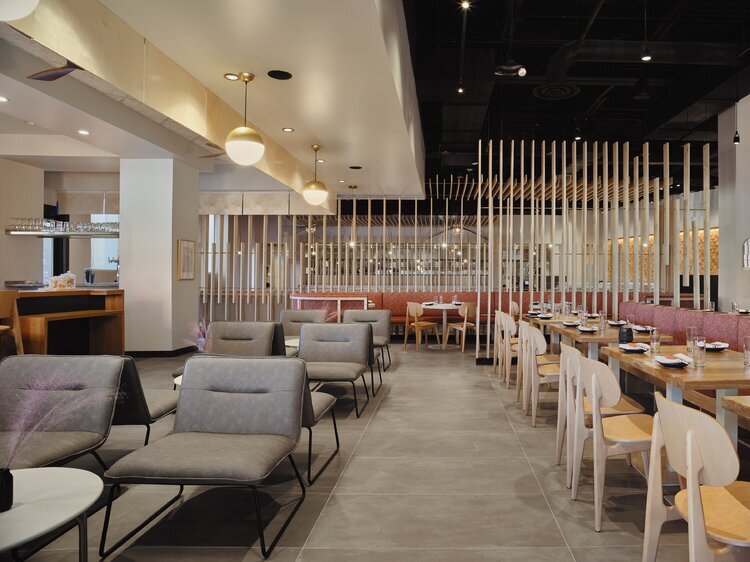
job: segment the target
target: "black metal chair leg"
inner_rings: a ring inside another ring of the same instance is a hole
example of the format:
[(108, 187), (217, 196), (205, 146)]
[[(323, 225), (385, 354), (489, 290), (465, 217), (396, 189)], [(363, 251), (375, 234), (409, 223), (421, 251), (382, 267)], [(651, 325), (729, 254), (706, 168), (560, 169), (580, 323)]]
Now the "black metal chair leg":
[(120, 488), (120, 484), (116, 484), (111, 487), (107, 504), (100, 542), (99, 551), (100, 558), (103, 560), (119, 548), (154, 520), (179, 499), (183, 492), (184, 486), (180, 484), (178, 493), (143, 522), (129, 532), (112, 546), (105, 550), (106, 541), (106, 537), (110, 520), (112, 506), (116, 493)]
[(261, 509), (258, 490), (255, 486), (249, 486), (253, 495), (256, 509), (258, 533), (260, 542), (261, 550), (264, 559), (268, 559), (294, 516), (302, 505), (306, 495), (306, 490), (301, 476), (290, 454), (289, 459), (301, 488), (301, 496), (294, 508), (283, 524), (281, 528), (267, 549), (266, 546), (263, 523), (261, 516)]
[[(370, 365), (371, 380), (372, 394), (374, 398), (382, 385), (382, 374), (380, 384), (377, 388), (378, 390), (376, 390), (374, 378), (374, 370), (372, 365)], [(378, 368), (380, 372), (380, 370), (379, 361), (378, 363)]]
[(385, 344), (385, 351), (387, 352), (388, 358), (388, 365), (384, 367), (385, 372), (386, 371), (390, 368), (392, 364), (392, 360), (390, 352), (389, 344)]
[(307, 477), (308, 485), (312, 486), (334, 458), (339, 453), (340, 446), (334, 409), (332, 407), (330, 411), (334, 428), (336, 443), (336, 449), (317, 472), (313, 477), (312, 474), (312, 434), (313, 436), (312, 428), (307, 428), (309, 433), (308, 458), (308, 475)]
[(357, 398), (356, 387), (356, 381), (350, 381), (352, 385), (355, 405), (355, 409), (356, 417), (359, 418), (365, 406), (369, 403), (369, 399), (370, 399), (365, 377), (363, 373), (360, 377), (362, 380), (365, 391), (365, 394), (367, 399), (364, 405), (361, 410), (360, 410)]
[(145, 435), (144, 446), (148, 445), (149, 440), (150, 436), (150, 432), (151, 428), (150, 425), (146, 425), (146, 433)]
[(96, 451), (91, 451), (91, 453), (105, 472), (109, 468), (107, 465)]

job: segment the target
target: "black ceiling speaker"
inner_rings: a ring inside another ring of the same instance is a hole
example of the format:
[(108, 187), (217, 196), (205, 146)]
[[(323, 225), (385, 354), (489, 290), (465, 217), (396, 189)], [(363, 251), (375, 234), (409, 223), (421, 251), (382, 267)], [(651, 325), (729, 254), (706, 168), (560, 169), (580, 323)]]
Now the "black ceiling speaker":
[(579, 87), (574, 83), (570, 82), (556, 82), (538, 85), (533, 90), (533, 95), (539, 99), (550, 100), (562, 100), (571, 98), (576, 96), (580, 91)]
[(648, 83), (646, 79), (642, 75), (636, 83), (634, 88), (633, 99), (641, 101), (649, 100), (651, 96)]

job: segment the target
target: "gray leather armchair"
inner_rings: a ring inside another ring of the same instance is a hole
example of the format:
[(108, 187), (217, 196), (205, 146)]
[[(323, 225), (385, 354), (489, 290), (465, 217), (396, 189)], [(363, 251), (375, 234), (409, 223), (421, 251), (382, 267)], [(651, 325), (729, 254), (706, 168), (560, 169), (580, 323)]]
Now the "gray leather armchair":
[(361, 378), (367, 399), (365, 406), (369, 401), (369, 395), (364, 375), (369, 365), (373, 377), (371, 358), (371, 327), (367, 324), (305, 324), (302, 328), (300, 338), (299, 357), (306, 362), (307, 372), (310, 381), (321, 383), (347, 383), (352, 385), (356, 416), (361, 416), (356, 389), (356, 381)]
[[(268, 557), (304, 500), (306, 488), (291, 455), (299, 441), (306, 381), (304, 363), (299, 359), (274, 358), (202, 357), (188, 360), (180, 393), (173, 433), (129, 454), (115, 463), (104, 475), (106, 481), (113, 484), (110, 490), (100, 544), (100, 556), (107, 557), (140, 531), (179, 499), (185, 485), (248, 487), (252, 493), (257, 515), (257, 529), (263, 557)], [(131, 483), (179, 486), (178, 494), (137, 527), (105, 550), (107, 532), (114, 500), (123, 484)], [(285, 458), (290, 462), (302, 492), (294, 508), (269, 546), (266, 545), (257, 486), (263, 482)]]
[(285, 309), (281, 311), (280, 318), (284, 333), (285, 338), (296, 338), (300, 336), (303, 324), (314, 323), (326, 323), (326, 310), (322, 309), (301, 310), (289, 309)]
[(70, 356), (24, 355), (7, 357), (0, 364), (0, 464), (5, 465), (11, 454), (11, 441), (18, 431), (29, 432), (26, 442), (17, 451), (10, 464), (11, 468), (39, 467), (63, 464), (90, 452), (103, 467), (107, 467), (96, 451), (107, 439), (112, 423), (117, 393), (124, 359), (114, 356)]
[[(350, 309), (343, 312), (343, 323), (369, 323), (373, 329), (373, 344), (380, 352), (383, 364), (383, 369), (387, 371), (390, 367), (392, 363), (389, 346), (391, 333), (391, 310), (356, 310)], [(388, 364), (385, 365), (384, 355), (387, 353), (388, 357)]]
[(168, 415), (175, 412), (178, 399), (178, 392), (174, 390), (165, 390), (153, 389), (145, 390), (142, 386), (136, 364), (132, 357), (124, 356), (124, 365), (113, 420), (113, 425), (144, 425), (146, 429), (144, 445), (148, 444), (151, 428), (151, 424)]

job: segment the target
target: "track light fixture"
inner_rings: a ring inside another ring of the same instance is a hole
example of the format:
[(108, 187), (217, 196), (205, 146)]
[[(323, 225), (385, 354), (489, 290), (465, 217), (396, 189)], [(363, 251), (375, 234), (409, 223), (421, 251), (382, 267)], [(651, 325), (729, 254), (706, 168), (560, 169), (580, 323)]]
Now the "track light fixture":
[(733, 144), (738, 145), (740, 144), (740, 136), (737, 130), (734, 132)]

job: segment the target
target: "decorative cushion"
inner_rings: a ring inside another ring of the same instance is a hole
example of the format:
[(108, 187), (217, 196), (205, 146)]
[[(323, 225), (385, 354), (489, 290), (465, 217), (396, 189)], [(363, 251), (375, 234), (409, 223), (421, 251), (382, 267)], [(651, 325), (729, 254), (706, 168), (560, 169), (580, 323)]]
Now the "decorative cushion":
[(273, 470), (296, 447), (297, 441), (281, 435), (249, 435), (182, 432), (171, 434), (131, 453), (115, 463), (104, 475), (108, 482), (156, 483), (208, 484), (247, 484), (256, 483), (266, 478)]

